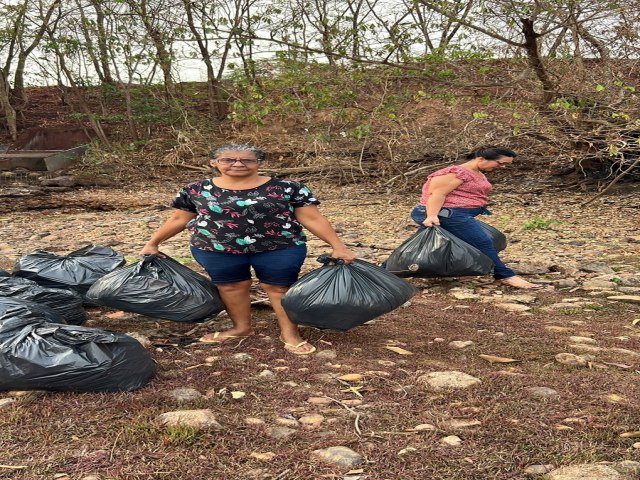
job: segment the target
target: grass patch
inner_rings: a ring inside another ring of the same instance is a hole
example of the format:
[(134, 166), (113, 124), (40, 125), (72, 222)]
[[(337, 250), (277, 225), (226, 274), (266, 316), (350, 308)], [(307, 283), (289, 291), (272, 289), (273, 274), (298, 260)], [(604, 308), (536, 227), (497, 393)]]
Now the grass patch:
[(535, 217), (528, 220), (524, 223), (522, 228), (525, 230), (533, 230), (548, 229), (552, 225), (561, 223), (560, 221), (553, 219), (546, 219), (539, 217)]

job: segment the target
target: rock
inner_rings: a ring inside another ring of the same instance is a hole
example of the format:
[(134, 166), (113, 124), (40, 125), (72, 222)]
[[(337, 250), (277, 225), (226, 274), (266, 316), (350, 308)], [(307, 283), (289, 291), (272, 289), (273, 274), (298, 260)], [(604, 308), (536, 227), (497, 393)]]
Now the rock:
[(297, 428), (299, 427), (299, 423), (296, 419), (292, 418), (282, 417), (280, 417), (275, 420), (276, 424), (287, 427), (292, 428)]
[(552, 325), (545, 327), (545, 330), (556, 333), (564, 333), (569, 332), (572, 330), (570, 328)]
[(434, 372), (418, 377), (418, 383), (425, 383), (432, 388), (437, 390), (446, 389), (463, 389), (481, 383), (481, 380), (465, 373), (457, 371), (443, 371), (441, 372)]
[(72, 187), (78, 184), (73, 176), (60, 176), (55, 178), (43, 179), (40, 183), (40, 185), (48, 187)]
[(470, 346), (474, 345), (474, 341), (453, 341), (448, 344), (449, 348), (459, 349), (463, 349)]
[(89, 475), (87, 476), (81, 477), (81, 479), (79, 480), (100, 480), (100, 476), (98, 475)]
[(578, 265), (579, 270), (590, 273), (616, 274), (614, 270), (606, 264), (601, 262), (585, 262)]
[(452, 419), (447, 421), (443, 422), (443, 426), (447, 429), (451, 429), (454, 430), (468, 428), (481, 425), (481, 422), (477, 420), (467, 419)]
[(559, 393), (555, 390), (551, 388), (545, 387), (529, 387), (525, 389), (532, 397), (541, 398), (555, 398), (559, 397)]
[(307, 402), (312, 404), (315, 405), (329, 405), (333, 403), (334, 402), (330, 399), (326, 397), (308, 397)]
[(400, 456), (406, 455), (410, 453), (416, 452), (418, 450), (414, 447), (407, 447), (398, 451), (397, 455)]
[(573, 288), (577, 286), (578, 286), (578, 282), (576, 280), (570, 279), (564, 279), (557, 281), (556, 284), (558, 288)]
[(168, 393), (172, 398), (180, 402), (186, 402), (198, 400), (205, 397), (202, 393), (195, 389), (191, 388), (177, 388)]
[(437, 429), (434, 425), (430, 424), (420, 424), (412, 428), (415, 431), (434, 431)]
[(287, 427), (281, 426), (283, 427), (272, 427), (268, 428), (265, 432), (268, 437), (279, 440), (285, 440), (296, 434), (297, 430)]
[(608, 296), (607, 299), (610, 300), (623, 302), (628, 303), (640, 304), (640, 296), (632, 295), (615, 295), (613, 296)]
[(592, 345), (580, 344), (569, 344), (568, 347), (572, 349), (580, 352), (595, 353), (599, 353), (603, 351), (604, 349), (600, 347)]
[(265, 421), (259, 418), (255, 417), (246, 417), (244, 420), (245, 424), (252, 426), (261, 426), (265, 425)]
[(138, 332), (128, 332), (125, 334), (137, 340), (144, 348), (148, 348), (152, 346), (152, 343), (150, 339), (144, 335)]
[(346, 468), (353, 468), (360, 465), (364, 462), (364, 458), (361, 455), (347, 447), (343, 446), (336, 446), (313, 451), (312, 456), (325, 462)]
[(637, 294), (640, 293), (640, 287), (632, 287), (620, 286), (617, 290), (623, 293), (633, 294)]
[(593, 338), (580, 336), (570, 336), (569, 339), (572, 342), (578, 344), (590, 344), (595, 345), (597, 342)]
[(1, 409), (10, 405), (15, 402), (16, 402), (16, 399), (14, 398), (3, 398), (1, 399), (0, 400), (0, 409)]
[(7, 391), (6, 393), (8, 397), (13, 397), (17, 399), (23, 398), (24, 399), (34, 399), (42, 397), (51, 392), (49, 392), (42, 390), (13, 390), (11, 391)]
[(337, 352), (334, 350), (321, 350), (315, 354), (315, 358), (317, 359), (324, 360), (333, 360), (337, 358)]
[(311, 377), (318, 381), (322, 383), (335, 383), (336, 381), (334, 376), (330, 374), (326, 373), (318, 373), (320, 374), (315, 374)]
[(212, 411), (208, 409), (201, 409), (199, 410), (184, 410), (168, 412), (162, 414), (156, 417), (156, 421), (162, 425), (167, 426), (180, 426), (191, 427), (197, 429), (203, 429), (208, 428), (217, 429), (221, 429), (222, 427), (217, 421)]
[(553, 465), (549, 464), (545, 465), (531, 465), (525, 468), (523, 472), (527, 475), (532, 476), (542, 475), (549, 472), (553, 469)]
[(551, 266), (547, 265), (537, 264), (521, 263), (509, 265), (517, 275), (528, 275), (545, 274), (550, 271)]
[(482, 295), (474, 293), (473, 290), (464, 288), (453, 288), (449, 291), (449, 295), (459, 300), (477, 300), (482, 298)]
[(634, 461), (626, 460), (621, 462), (617, 462), (611, 465), (614, 469), (623, 475), (631, 479), (636, 479), (640, 478), (640, 462)]
[(591, 464), (585, 464), (581, 465), (566, 466), (552, 471), (544, 476), (544, 480), (626, 480), (625, 477), (613, 468), (607, 465)]
[(618, 274), (619, 277), (622, 285), (626, 287), (640, 287), (640, 274)]
[(637, 442), (633, 444), (632, 447), (635, 449), (640, 449), (640, 442)]
[(276, 455), (276, 454), (272, 452), (253, 452), (249, 455), (253, 458), (264, 461), (270, 461), (277, 456)]
[(631, 350), (615, 347), (611, 347), (613, 348), (608, 348), (607, 351), (612, 352), (617, 354), (631, 357), (635, 358), (640, 357), (640, 353)]
[(614, 275), (606, 275), (584, 280), (580, 288), (583, 290), (591, 291), (592, 290), (614, 290), (617, 285), (614, 281), (617, 277)]
[(520, 313), (529, 311), (531, 308), (525, 305), (514, 303), (498, 303), (494, 304), (496, 307), (509, 312), (516, 313)]
[(253, 359), (253, 357), (246, 353), (243, 352), (239, 353), (233, 354), (231, 358), (236, 361), (240, 362), (244, 362), (249, 361)]
[(559, 363), (570, 366), (587, 366), (587, 360), (582, 357), (574, 354), (568, 353), (560, 353), (555, 356), (556, 361)]
[(258, 374), (259, 379), (260, 378), (263, 379), (271, 380), (275, 379), (275, 375), (273, 371), (266, 369), (262, 371)]
[(533, 295), (527, 294), (518, 294), (516, 295), (503, 295), (499, 297), (501, 303), (516, 303), (529, 305), (534, 303), (537, 301), (537, 297)]
[(306, 427), (315, 428), (319, 426), (325, 419), (324, 415), (316, 414), (310, 414), (302, 416), (298, 419), (299, 423)]
[(440, 443), (445, 445), (452, 446), (458, 446), (462, 444), (462, 440), (460, 437), (453, 435), (440, 439)]

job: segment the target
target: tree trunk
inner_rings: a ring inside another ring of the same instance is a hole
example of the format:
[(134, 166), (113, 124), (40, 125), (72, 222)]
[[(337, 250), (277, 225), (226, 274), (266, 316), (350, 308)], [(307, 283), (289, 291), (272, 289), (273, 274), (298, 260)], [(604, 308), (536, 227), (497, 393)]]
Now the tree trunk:
[(524, 18), (521, 18), (522, 25), (522, 29), (525, 39), (524, 46), (529, 63), (543, 87), (543, 101), (548, 104), (555, 99), (557, 92), (557, 86), (552, 82), (547, 73), (541, 57), (538, 42), (539, 35), (534, 30), (533, 20)]
[(15, 110), (11, 104), (9, 96), (9, 90), (4, 71), (0, 69), (0, 106), (5, 114), (6, 121), (10, 136), (13, 141), (17, 141), (17, 122)]

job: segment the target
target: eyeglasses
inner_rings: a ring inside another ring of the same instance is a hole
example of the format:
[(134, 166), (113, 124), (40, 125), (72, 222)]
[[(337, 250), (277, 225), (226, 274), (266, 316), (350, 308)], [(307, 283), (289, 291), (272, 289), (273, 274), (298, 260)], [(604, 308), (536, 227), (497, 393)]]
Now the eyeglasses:
[(244, 166), (254, 166), (262, 161), (254, 158), (250, 159), (244, 158), (231, 158), (226, 157), (222, 158), (215, 159), (217, 163), (225, 165), (232, 165), (237, 162), (241, 162)]

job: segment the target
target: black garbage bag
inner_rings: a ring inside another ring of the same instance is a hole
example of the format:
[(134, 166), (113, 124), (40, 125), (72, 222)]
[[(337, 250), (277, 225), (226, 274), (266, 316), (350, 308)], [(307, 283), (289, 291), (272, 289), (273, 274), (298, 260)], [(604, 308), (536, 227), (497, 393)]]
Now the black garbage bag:
[(45, 287), (60, 288), (70, 288), (82, 294), (86, 293), (93, 283), (97, 280), (125, 263), (124, 257), (110, 248), (98, 245), (88, 245), (65, 256), (61, 256), (48, 252), (38, 250), (19, 258), (14, 267), (13, 275), (30, 279)]
[(152, 317), (182, 322), (202, 322), (221, 312), (225, 308), (214, 285), (206, 278), (169, 257), (163, 257), (152, 255), (145, 255), (140, 261), (117, 270), (103, 277), (94, 284), (86, 295), (88, 299), (99, 304)]
[(130, 391), (144, 386), (155, 372), (155, 365), (149, 354), (136, 339), (123, 334), (91, 328), (51, 323), (31, 312), (21, 312), (15, 309), (0, 315), (0, 390), (38, 390), (92, 392)]
[(11, 275), (10, 273), (2, 269), (0, 269), (0, 278), (5, 277), (10, 277)]
[(86, 315), (82, 306), (83, 300), (80, 294), (70, 289), (65, 289), (42, 287), (35, 282), (24, 278), (16, 277), (0, 277), (0, 297), (11, 297), (30, 301), (46, 305), (56, 311), (64, 319), (67, 324), (78, 325), (82, 324), (86, 319)]
[(490, 258), (471, 245), (461, 240), (439, 226), (433, 226), (416, 233), (394, 250), (386, 262), (386, 269), (393, 274), (403, 277), (444, 277), (485, 275), (491, 272), (494, 265)]
[(492, 241), (494, 247), (497, 252), (499, 252), (506, 249), (507, 245), (507, 239), (505, 235), (500, 231), (494, 227), (478, 220), (480, 226), (490, 237)]
[(323, 266), (308, 273), (295, 282), (282, 298), (282, 306), (293, 323), (319, 328), (345, 331), (394, 310), (410, 299), (417, 291), (412, 285), (379, 267), (361, 260), (356, 260), (348, 265), (326, 256), (322, 256), (317, 259)]
[(30, 321), (44, 321), (54, 323), (65, 324), (65, 321), (61, 315), (49, 306), (18, 298), (0, 296), (0, 324), (6, 320), (11, 320), (17, 318), (24, 319)]

